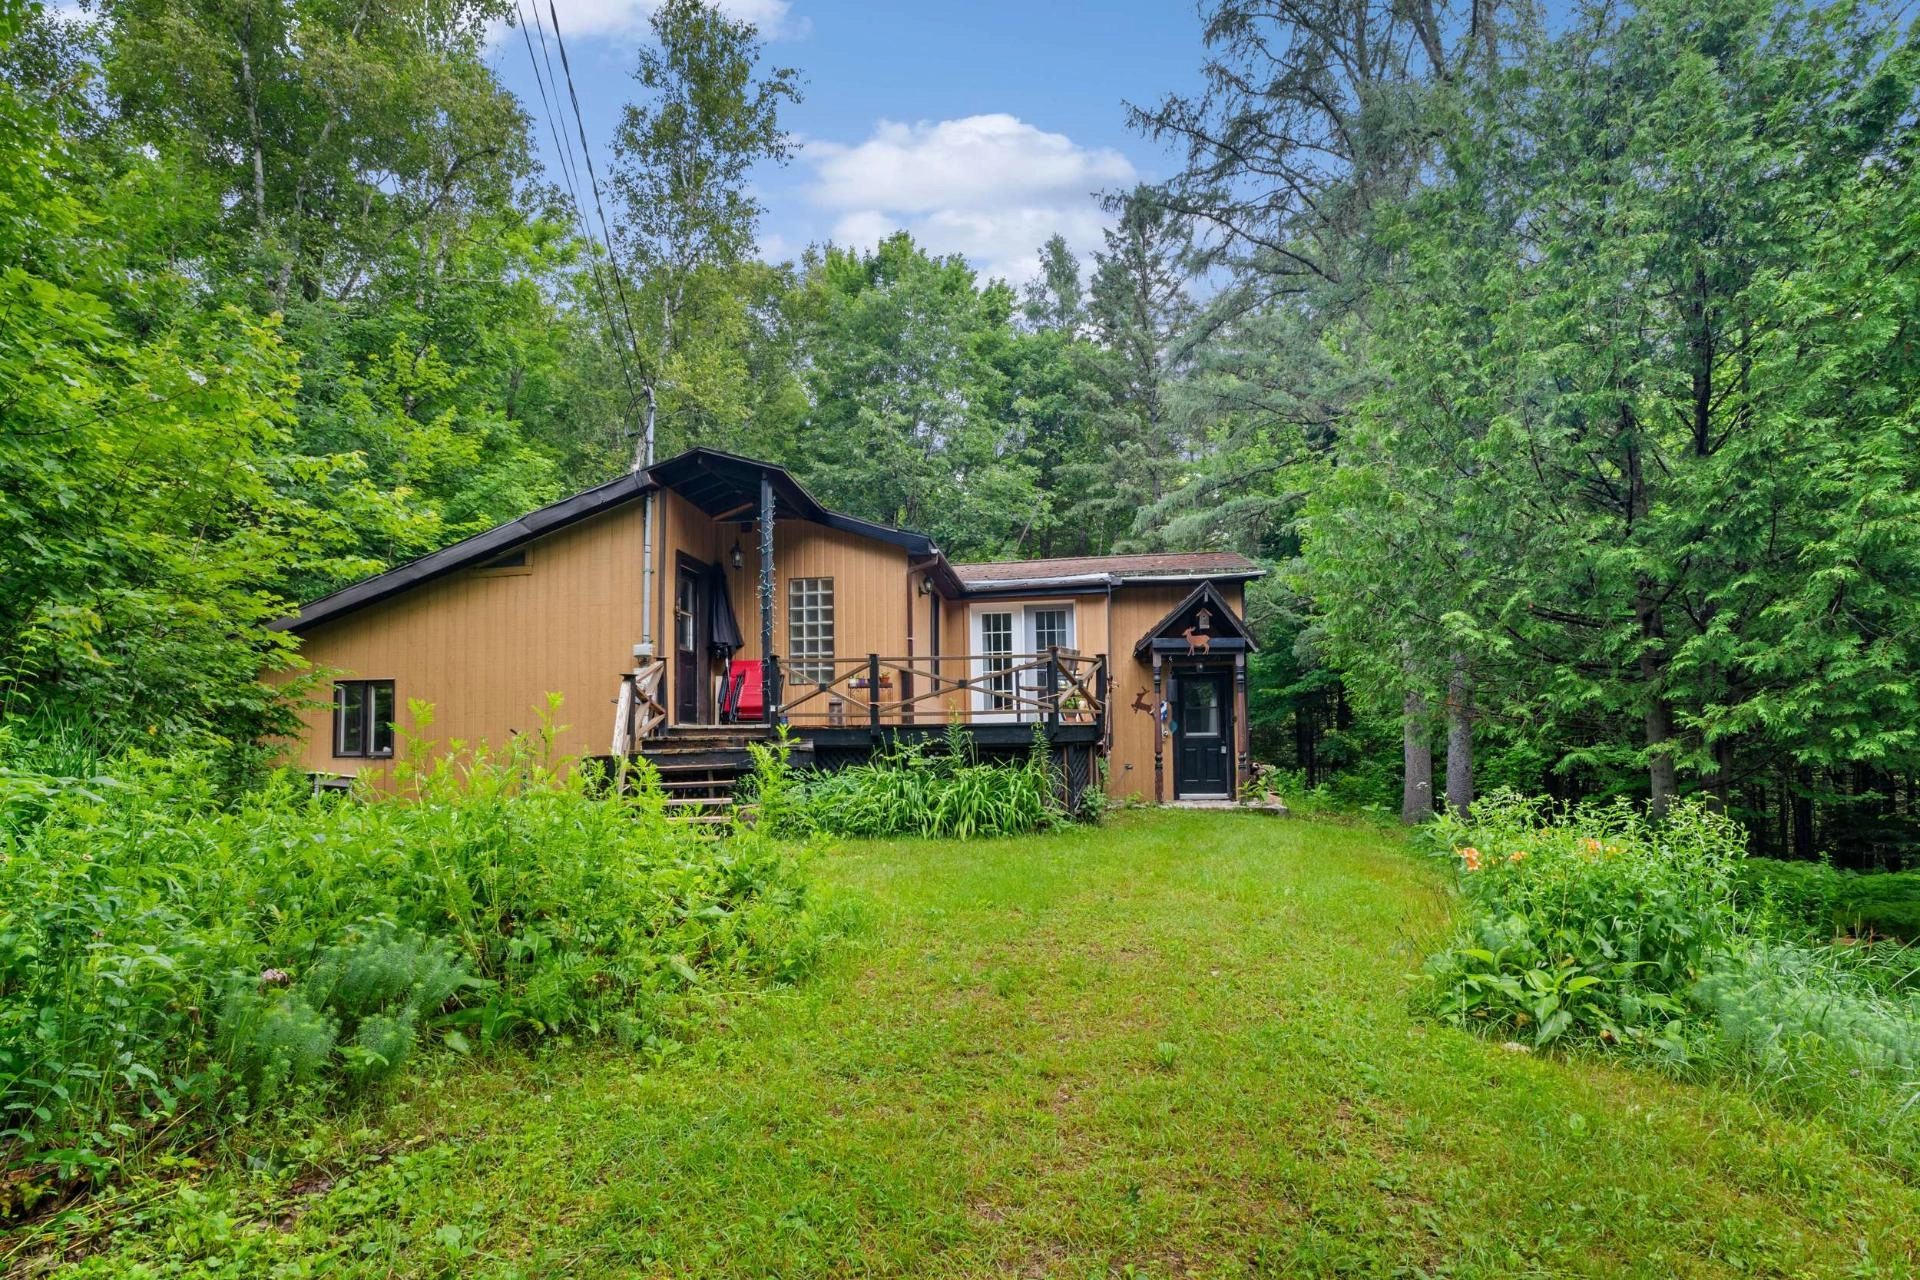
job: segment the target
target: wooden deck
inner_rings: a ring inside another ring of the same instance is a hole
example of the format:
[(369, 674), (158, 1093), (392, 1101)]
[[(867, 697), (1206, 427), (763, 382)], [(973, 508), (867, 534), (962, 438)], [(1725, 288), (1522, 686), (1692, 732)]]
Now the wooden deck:
[(875, 654), (807, 663), (775, 664), (775, 721), (807, 734), (858, 731), (871, 735), (886, 730), (941, 733), (952, 723), (982, 732), (978, 741), (999, 740), (1011, 729), (1021, 741), (1031, 741), (1034, 724), (1042, 726), (1049, 740), (1104, 741), (1107, 717), (1108, 680), (1106, 655), (1086, 655), (1061, 648), (1037, 653), (951, 654), (899, 657)]

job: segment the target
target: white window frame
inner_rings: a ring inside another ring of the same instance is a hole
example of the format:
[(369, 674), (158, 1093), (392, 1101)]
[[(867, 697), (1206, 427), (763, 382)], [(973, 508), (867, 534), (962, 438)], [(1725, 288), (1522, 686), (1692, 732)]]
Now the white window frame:
[(1031, 655), (1044, 652), (1045, 646), (1039, 644), (1038, 614), (1064, 612), (1064, 642), (1058, 646), (1065, 651), (1077, 648), (1077, 611), (1073, 601), (1054, 601), (982, 603), (969, 606), (970, 652), (974, 655), (972, 676), (976, 681), (973, 697), (974, 721), (985, 723), (1032, 722), (1042, 717), (1034, 703), (1044, 693), (1046, 672), (1036, 669), (1019, 675), (1019, 700), (1005, 699), (984, 682), (993, 674), (995, 650), (988, 649), (985, 618), (1010, 617), (1010, 646), (1005, 652), (1016, 655)]

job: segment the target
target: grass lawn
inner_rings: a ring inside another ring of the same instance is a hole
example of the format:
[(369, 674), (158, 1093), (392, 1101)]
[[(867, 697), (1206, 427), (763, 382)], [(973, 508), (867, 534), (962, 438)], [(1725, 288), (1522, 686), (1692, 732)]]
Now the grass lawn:
[(812, 983), (732, 1007), (691, 1048), (659, 1060), (601, 1045), (471, 1063), (445, 1059), (362, 1123), (314, 1138), (311, 1154), (337, 1171), (209, 1175), (188, 1207), (154, 1207), (146, 1235), (92, 1261), (103, 1273), (126, 1274), (138, 1258), (200, 1259), (218, 1274), (690, 1276), (1910, 1275), (1920, 1263), (1920, 1190), (1852, 1153), (1822, 1123), (1778, 1115), (1736, 1093), (1682, 1085), (1648, 1072), (1518, 1053), (1409, 1015), (1407, 974), (1448, 907), (1440, 878), (1374, 830), (1236, 814), (1159, 812), (1038, 839), (970, 844), (901, 842), (848, 846), (821, 860), (818, 875), (863, 921)]

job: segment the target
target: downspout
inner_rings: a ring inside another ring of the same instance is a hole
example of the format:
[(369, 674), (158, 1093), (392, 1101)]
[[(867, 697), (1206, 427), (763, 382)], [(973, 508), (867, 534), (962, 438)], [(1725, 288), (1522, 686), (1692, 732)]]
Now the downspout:
[(776, 505), (771, 479), (763, 472), (760, 479), (760, 559), (759, 592), (763, 693), (768, 723), (776, 725), (781, 722), (780, 707), (783, 683), (777, 658), (773, 653), (775, 573), (774, 565)]
[[(1112, 703), (1114, 690), (1118, 687), (1119, 673), (1115, 654), (1113, 609), (1115, 584), (1112, 580), (1106, 586), (1106, 633), (1105, 656), (1109, 678), (1108, 703)], [(1110, 756), (1113, 744), (1113, 717), (1111, 705), (1103, 708), (1102, 754)]]
[[(654, 528), (656, 516), (656, 492), (650, 487), (643, 498), (643, 550), (641, 650), (646, 660), (653, 657)], [(650, 383), (646, 388), (647, 410), (642, 440), (631, 470), (633, 474), (649, 471), (654, 461), (655, 433), (655, 393)]]

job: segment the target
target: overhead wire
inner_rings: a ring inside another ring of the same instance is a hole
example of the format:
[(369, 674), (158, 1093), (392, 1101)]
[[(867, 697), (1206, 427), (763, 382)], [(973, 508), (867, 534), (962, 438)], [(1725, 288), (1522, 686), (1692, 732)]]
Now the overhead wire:
[[(638, 415), (640, 393), (628, 355), (644, 367), (622, 288), (620, 314), (616, 316), (612, 297), (603, 274), (602, 243), (594, 235), (579, 193), (578, 168), (568, 131), (562, 127), (554, 102), (558, 97), (558, 86), (536, 0), (531, 4), (534, 18), (531, 28), (539, 32), (540, 54), (535, 53), (526, 6), (515, 0), (516, 11), (549, 131), (554, 142), (556, 159), (577, 228), (588, 246), (588, 275), (614, 342), (614, 350), (632, 411)], [(613, 273), (617, 287), (620, 279), (609, 237), (604, 243), (605, 269)], [(604, 232), (606, 224), (602, 210), (600, 220)], [(582, 148), (586, 134), (581, 124)], [(554, 87), (550, 98), (548, 89), (549, 81)]]
[[(645, 376), (645, 361), (638, 349), (636, 328), (633, 323), (622, 272), (612, 250), (612, 243), (590, 148), (566, 49), (553, 0), (548, 0), (548, 9), (573, 110), (596, 212), (608, 251), (608, 261), (630, 338), (634, 343), (634, 355), (642, 363), (643, 381), (650, 388), (655, 379)], [(533, 1), (537, 23), (538, 19), (538, 0)]]

